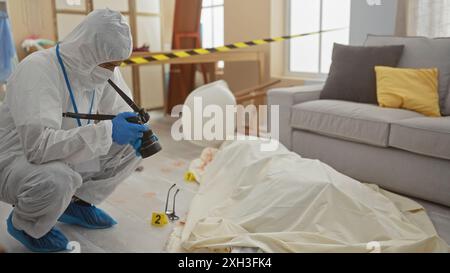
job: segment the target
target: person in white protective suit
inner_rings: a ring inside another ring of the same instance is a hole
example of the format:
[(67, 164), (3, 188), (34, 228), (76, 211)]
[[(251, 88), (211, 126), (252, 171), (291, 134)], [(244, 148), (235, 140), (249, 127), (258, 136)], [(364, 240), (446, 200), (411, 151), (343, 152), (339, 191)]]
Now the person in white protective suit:
[[(149, 130), (148, 126), (129, 123), (126, 119), (136, 115), (107, 82), (109, 78), (130, 96), (130, 92), (116, 66), (132, 54), (132, 39), (129, 26), (121, 14), (110, 10), (95, 10), (56, 47), (33, 54), (20, 63), (8, 83), (6, 101), (0, 108), (0, 200), (13, 205), (13, 210), (7, 221), (8, 233), (32, 251), (51, 252), (64, 250), (69, 240), (54, 226), (58, 221), (93, 229), (110, 228), (117, 223), (103, 211), (95, 207), (109, 196), (121, 182), (133, 172), (141, 160), (139, 155), (140, 139), (145, 131)], [(96, 122), (66, 118), (61, 115), (66, 112), (85, 113), (98, 113), (116, 115), (115, 120)]]

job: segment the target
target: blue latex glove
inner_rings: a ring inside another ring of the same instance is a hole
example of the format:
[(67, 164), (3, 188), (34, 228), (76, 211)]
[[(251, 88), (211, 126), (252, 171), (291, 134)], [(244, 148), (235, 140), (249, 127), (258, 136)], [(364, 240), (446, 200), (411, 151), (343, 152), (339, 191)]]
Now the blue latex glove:
[(141, 156), (140, 151), (142, 144), (142, 139), (137, 139), (134, 143), (130, 143), (130, 144), (134, 149), (137, 157), (141, 157), (142, 155)]
[(90, 205), (79, 204), (73, 201), (68, 207), (63, 214), (58, 220), (60, 222), (72, 225), (77, 225), (89, 229), (104, 229), (109, 228), (117, 224), (117, 222), (105, 212), (103, 210), (99, 209), (94, 206)]
[(150, 129), (145, 125), (131, 123), (126, 120), (127, 118), (136, 117), (137, 115), (136, 113), (126, 112), (118, 115), (112, 121), (113, 125), (113, 129), (112, 138), (114, 142), (120, 145), (125, 145), (129, 143), (134, 143), (137, 139), (142, 138), (144, 132), (148, 131)]
[(12, 221), (12, 212), (7, 220), (7, 230), (10, 235), (20, 242), (31, 251), (36, 252), (56, 252), (63, 251), (67, 250), (67, 246), (69, 242), (63, 233), (58, 229), (54, 228), (44, 236), (40, 239), (36, 239), (30, 236), (23, 231), (17, 229), (13, 226)]

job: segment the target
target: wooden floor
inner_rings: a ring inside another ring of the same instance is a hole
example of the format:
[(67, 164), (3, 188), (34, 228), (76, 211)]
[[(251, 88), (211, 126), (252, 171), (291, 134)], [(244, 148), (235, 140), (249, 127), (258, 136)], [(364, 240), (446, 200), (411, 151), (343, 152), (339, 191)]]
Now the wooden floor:
[[(81, 252), (164, 252), (165, 243), (172, 230), (174, 223), (159, 229), (150, 225), (150, 221), (152, 212), (163, 212), (168, 189), (175, 183), (181, 190), (177, 197), (176, 210), (177, 214), (183, 218), (185, 214), (197, 188), (196, 184), (185, 182), (183, 177), (190, 161), (200, 155), (201, 148), (186, 142), (175, 142), (170, 136), (170, 128), (173, 120), (169, 118), (164, 118), (160, 116), (152, 123), (152, 127), (159, 137), (164, 150), (154, 157), (143, 161), (144, 171), (136, 172), (120, 186), (114, 194), (100, 207), (109, 213), (120, 223), (110, 230), (90, 230), (62, 224), (57, 224), (69, 239), (81, 243)], [(4, 246), (8, 252), (27, 252), (25, 248), (6, 232), (6, 220), (11, 211), (11, 206), (0, 202), (0, 245)]]

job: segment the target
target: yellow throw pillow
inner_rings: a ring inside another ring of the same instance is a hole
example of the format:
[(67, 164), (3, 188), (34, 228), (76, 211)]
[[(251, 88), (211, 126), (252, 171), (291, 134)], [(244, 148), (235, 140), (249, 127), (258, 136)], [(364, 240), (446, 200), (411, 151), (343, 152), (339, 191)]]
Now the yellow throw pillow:
[(427, 116), (436, 117), (441, 117), (439, 102), (438, 85), (438, 77), (439, 73), (437, 68), (427, 69), (416, 69), (396, 68), (381, 66), (375, 66), (377, 82), (377, 92), (378, 102), (381, 107), (406, 109), (418, 112)]

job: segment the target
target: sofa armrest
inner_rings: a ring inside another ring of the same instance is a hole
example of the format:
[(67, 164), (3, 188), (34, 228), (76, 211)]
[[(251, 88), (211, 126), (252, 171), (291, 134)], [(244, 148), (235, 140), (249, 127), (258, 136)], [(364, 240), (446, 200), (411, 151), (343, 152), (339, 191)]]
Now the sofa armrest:
[[(301, 86), (285, 88), (276, 88), (268, 91), (268, 103), (269, 107), (276, 105), (279, 106), (279, 119), (278, 123), (279, 135), (279, 139), (281, 143), (291, 150), (292, 148), (292, 135), (291, 118), (292, 106), (300, 103), (320, 99), (320, 94), (323, 88), (323, 85), (307, 85), (305, 86)], [(276, 126), (272, 126), (271, 119), (269, 115), (269, 130), (273, 130), (277, 129)], [(269, 111), (270, 116), (271, 111)]]
[(320, 98), (320, 94), (323, 88), (323, 85), (308, 85), (304, 86), (300, 86), (285, 88), (277, 88), (269, 90), (268, 93), (269, 105), (273, 105), (270, 102), (272, 101), (279, 105), (288, 105), (292, 106), (304, 102), (309, 101), (316, 100)]

